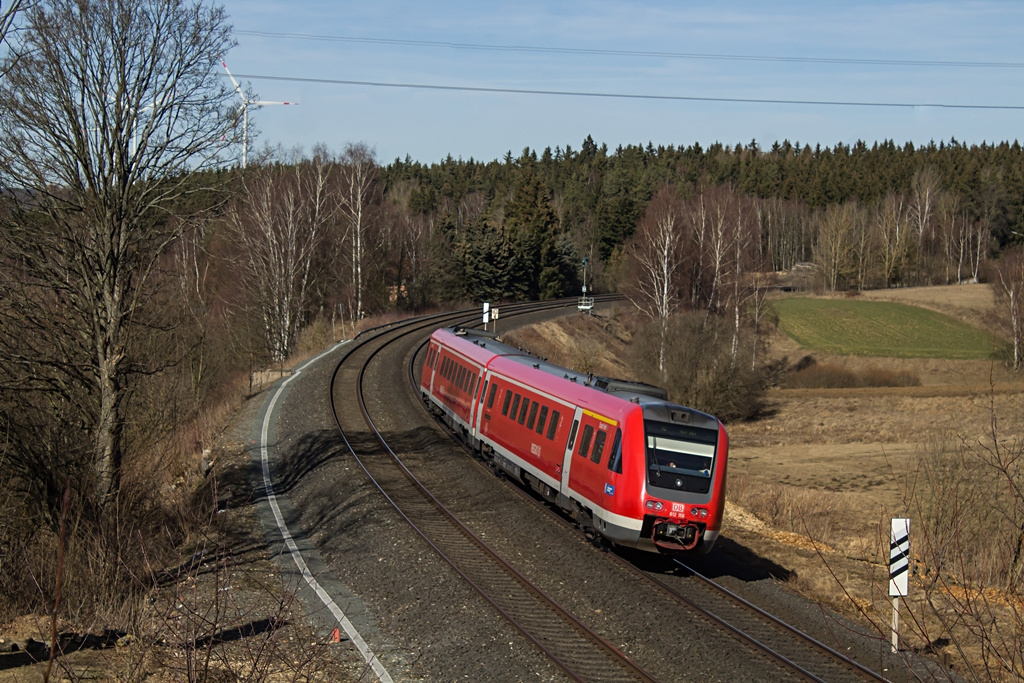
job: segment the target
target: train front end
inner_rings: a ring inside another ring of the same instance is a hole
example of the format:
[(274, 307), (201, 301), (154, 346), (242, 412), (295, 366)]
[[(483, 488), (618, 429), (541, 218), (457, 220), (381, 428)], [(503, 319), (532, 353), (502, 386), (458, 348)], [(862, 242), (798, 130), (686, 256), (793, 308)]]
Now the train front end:
[(706, 553), (712, 548), (720, 533), (724, 511), (728, 437), (720, 421), (714, 417), (693, 409), (663, 403), (643, 406), (645, 472), (644, 476), (642, 541), (651, 543), (659, 551), (667, 553)]

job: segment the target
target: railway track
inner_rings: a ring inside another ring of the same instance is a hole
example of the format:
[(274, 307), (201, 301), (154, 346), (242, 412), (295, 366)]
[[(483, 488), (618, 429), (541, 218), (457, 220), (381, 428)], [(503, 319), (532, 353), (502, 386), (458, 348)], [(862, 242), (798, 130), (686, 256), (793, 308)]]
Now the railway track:
[[(477, 316), (455, 315), (382, 332), (350, 349), (336, 369), (332, 385), (332, 408), (341, 434), (352, 455), (375, 486), (401, 516), (452, 569), (571, 679), (582, 681), (651, 681), (655, 680), (621, 651), (584, 624), (519, 572), (465, 525), (419, 482), (390, 447), (375, 426), (363, 394), (363, 383), (367, 367), (381, 349), (403, 336), (442, 325), (471, 323)], [(363, 424), (357, 423), (352, 414), (341, 415), (334, 405), (334, 399), (339, 393), (356, 396)], [(359, 450), (353, 445), (356, 434), (364, 434), (367, 427), (373, 435), (377, 446), (372, 448), (364, 439)], [(514, 315), (517, 307), (505, 307), (504, 316)], [(537, 307), (524, 307), (529, 312)]]
[[(420, 482), (377, 429), (363, 393), (366, 371), (382, 348), (417, 338), (405, 355), (409, 359), (410, 395), (415, 398), (418, 392), (415, 372), (421, 355), (415, 346), (428, 330), (447, 325), (476, 323), (478, 316), (466, 313), (433, 317), (384, 329), (352, 346), (336, 368), (331, 384), (332, 410), (348, 449), (383, 496), (447, 564), (571, 679), (592, 681), (656, 680), (629, 657), (551, 597), (508, 562), (451, 512), (452, 500), (447, 504)], [(777, 620), (702, 576), (686, 583), (685, 596), (680, 588), (610, 553), (623, 570), (676, 604), (680, 614), (691, 615), (695, 612), (792, 676), (809, 680), (885, 680), (832, 649)], [(339, 411), (334, 403), (335, 397), (357, 397), (360, 411)], [(505, 307), (502, 318), (537, 309), (532, 307)], [(547, 513), (565, 525), (570, 522), (546, 507)], [(517, 487), (511, 487), (519, 497), (533, 498)], [(696, 578), (700, 576), (688, 568), (684, 569)]]

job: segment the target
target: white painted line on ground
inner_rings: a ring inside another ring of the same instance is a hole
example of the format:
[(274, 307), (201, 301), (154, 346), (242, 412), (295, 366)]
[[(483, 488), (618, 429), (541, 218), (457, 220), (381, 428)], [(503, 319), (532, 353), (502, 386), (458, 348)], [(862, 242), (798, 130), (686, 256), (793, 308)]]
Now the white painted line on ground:
[(263, 477), (267, 498), (282, 536), (295, 564), (306, 582), (332, 614), (382, 683), (393, 683), (393, 680), (365, 641), (335, 601), (319, 583), (310, 571), (299, 550), (285, 522), (276, 498), (270, 476), (268, 438), (271, 416), (278, 399), (287, 385), (302, 373), (304, 368), (331, 353), (346, 342), (342, 342), (296, 368), (291, 376), (284, 381), (277, 390), (271, 400), (264, 417), (261, 434), (261, 456)]

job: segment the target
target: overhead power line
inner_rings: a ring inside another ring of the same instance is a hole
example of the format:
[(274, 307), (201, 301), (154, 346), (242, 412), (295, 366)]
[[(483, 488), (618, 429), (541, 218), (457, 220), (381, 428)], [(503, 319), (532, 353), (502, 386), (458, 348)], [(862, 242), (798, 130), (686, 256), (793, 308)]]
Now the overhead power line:
[(323, 35), (246, 30), (236, 30), (235, 34), (261, 37), (285, 39), (425, 47), (464, 50), (561, 54), (572, 54), (625, 57), (650, 57), (670, 59), (736, 61), (867, 65), (958, 68), (1024, 68), (1024, 62), (983, 62), (967, 61), (874, 59), (721, 54), (574, 48), (520, 45), (496, 45), (434, 41)]
[(968, 104), (850, 101), (729, 97), (619, 93), (560, 90), (526, 89), (514, 88), (385, 82), (248, 74), (238, 74), (239, 78), (320, 84), (447, 91), (599, 98), (733, 103), (849, 107), (900, 108), (931, 108), (973, 110), (1005, 110), (1024, 111), (1024, 105), (990, 105)]

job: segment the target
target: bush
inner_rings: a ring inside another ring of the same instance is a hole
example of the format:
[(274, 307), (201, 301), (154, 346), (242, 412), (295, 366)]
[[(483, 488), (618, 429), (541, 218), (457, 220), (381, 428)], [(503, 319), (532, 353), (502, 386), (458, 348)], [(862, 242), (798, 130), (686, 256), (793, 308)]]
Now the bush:
[(658, 367), (660, 336), (660, 321), (647, 322), (638, 328), (631, 350), (633, 354), (632, 363), (643, 381), (666, 388), (672, 401), (713, 414), (724, 422), (756, 418), (765, 411), (769, 371), (764, 362), (755, 362), (753, 351), (757, 342), (748, 330), (741, 331), (735, 357), (733, 353), (733, 327), (726, 321), (697, 311), (670, 318), (669, 322), (664, 373)]

